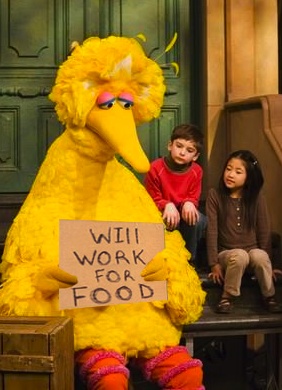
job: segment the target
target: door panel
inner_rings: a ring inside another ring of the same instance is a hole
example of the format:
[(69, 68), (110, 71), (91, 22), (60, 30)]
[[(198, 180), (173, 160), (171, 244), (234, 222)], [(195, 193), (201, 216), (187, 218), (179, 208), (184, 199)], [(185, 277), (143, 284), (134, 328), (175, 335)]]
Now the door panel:
[[(35, 75), (39, 78), (45, 74), (48, 76), (53, 75), (53, 71), (61, 61), (65, 58), (66, 52), (66, 42), (64, 42), (68, 25), (64, 23), (66, 18), (67, 8), (63, 9), (63, 2), (57, 2), (45, 0), (1, 0), (0, 7), (1, 55), (0, 69), (2, 74), (22, 76)], [(47, 69), (51, 67), (52, 73)]]
[[(167, 88), (163, 108), (159, 118), (138, 128), (139, 138), (150, 160), (166, 153), (166, 146), (172, 129), (176, 124), (190, 120), (190, 66), (189, 43), (189, 0), (122, 0), (118, 1), (108, 0), (66, 0), (62, 1), (40, 0), (0, 0), (0, 175), (0, 193), (21, 192), (28, 192), (48, 147), (63, 129), (57, 119), (48, 95), (52, 87), (58, 66), (67, 56), (71, 42), (75, 40), (81, 43), (85, 38), (94, 35), (105, 37), (109, 35), (118, 35), (136, 37), (140, 32), (146, 36), (146, 42), (140, 41), (146, 53), (160, 64), (164, 72)], [(165, 49), (176, 31), (179, 38), (171, 50), (165, 53)], [(169, 64), (176, 61), (181, 68), (178, 76)]]

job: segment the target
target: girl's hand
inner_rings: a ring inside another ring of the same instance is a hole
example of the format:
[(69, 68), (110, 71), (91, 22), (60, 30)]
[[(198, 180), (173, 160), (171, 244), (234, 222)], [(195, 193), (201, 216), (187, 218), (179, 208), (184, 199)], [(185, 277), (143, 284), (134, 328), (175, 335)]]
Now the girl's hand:
[(224, 277), (222, 269), (220, 265), (221, 264), (217, 264), (212, 267), (211, 273), (208, 274), (208, 278), (210, 278), (212, 279), (214, 283), (219, 283), (217, 284), (222, 285), (224, 281)]
[(282, 270), (278, 269), (273, 269), (272, 272), (272, 276), (275, 282), (276, 281), (277, 281), (278, 278), (282, 278)]
[(173, 203), (169, 203), (167, 204), (166, 205), (163, 214), (163, 219), (166, 225), (168, 230), (172, 230), (176, 229), (179, 223), (180, 219), (180, 215), (176, 207)]
[(197, 209), (193, 203), (188, 201), (183, 204), (181, 212), (181, 215), (184, 221), (189, 225), (194, 225), (198, 222), (199, 218), (199, 214)]

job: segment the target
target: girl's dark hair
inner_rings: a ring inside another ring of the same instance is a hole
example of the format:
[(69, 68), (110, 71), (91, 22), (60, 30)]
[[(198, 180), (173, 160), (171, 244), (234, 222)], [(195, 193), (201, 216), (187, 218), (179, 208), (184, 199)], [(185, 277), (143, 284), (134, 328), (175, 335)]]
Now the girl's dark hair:
[[(226, 161), (220, 177), (218, 187), (220, 196), (226, 199), (230, 194), (230, 190), (226, 187), (223, 179), (225, 170), (230, 160), (234, 158), (242, 160), (246, 170), (246, 179), (245, 183), (243, 187), (242, 196), (242, 203), (244, 212), (243, 216), (243, 220), (246, 224), (249, 229), (254, 228), (254, 217), (257, 203), (257, 199), (260, 191), (264, 183), (264, 179), (260, 165), (255, 155), (251, 151), (247, 150), (237, 150), (230, 154)], [(222, 204), (226, 204), (225, 200)]]
[(203, 147), (203, 143), (204, 137), (203, 135), (197, 126), (192, 124), (182, 124), (175, 127), (172, 132), (170, 140), (172, 142), (177, 139), (181, 139), (190, 140), (194, 143), (198, 153), (200, 153)]

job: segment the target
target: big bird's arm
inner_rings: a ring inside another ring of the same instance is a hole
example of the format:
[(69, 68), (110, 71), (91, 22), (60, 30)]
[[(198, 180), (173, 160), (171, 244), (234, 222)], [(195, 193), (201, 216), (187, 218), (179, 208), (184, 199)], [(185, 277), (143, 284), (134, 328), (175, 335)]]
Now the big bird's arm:
[(168, 296), (168, 301), (154, 302), (154, 305), (158, 307), (165, 307), (172, 321), (176, 325), (182, 325), (195, 322), (201, 315), (206, 294), (202, 289), (200, 280), (194, 268), (188, 263), (189, 254), (184, 245), (183, 239), (178, 231), (170, 232), (166, 231), (165, 242), (166, 240), (166, 246), (164, 250), (156, 255), (148, 264), (141, 273), (145, 280), (167, 280)]
[[(77, 277), (67, 273), (58, 267), (56, 252), (57, 248), (52, 245), (45, 249), (34, 239), (41, 236), (44, 242), (53, 242), (53, 234), (47, 235), (39, 234), (33, 235), (30, 242), (25, 234), (25, 229), (21, 228), (22, 225), (28, 227), (27, 221), (32, 219), (25, 219), (23, 224), (22, 217), (18, 217), (14, 222), (8, 233), (0, 270), (2, 274), (2, 284), (0, 290), (0, 315), (53, 315), (58, 313), (58, 293), (60, 288), (67, 288), (77, 283)], [(49, 257), (45, 256), (48, 252)]]

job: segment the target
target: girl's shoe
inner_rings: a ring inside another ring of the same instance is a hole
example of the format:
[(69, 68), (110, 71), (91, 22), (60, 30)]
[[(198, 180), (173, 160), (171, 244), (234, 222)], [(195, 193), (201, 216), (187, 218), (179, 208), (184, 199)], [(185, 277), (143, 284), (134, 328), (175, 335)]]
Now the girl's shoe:
[(266, 310), (272, 313), (281, 313), (282, 311), (282, 306), (276, 301), (275, 296), (270, 296), (272, 297), (264, 297), (263, 302), (264, 300), (264, 306)]
[(232, 312), (233, 310), (233, 306), (231, 298), (225, 298), (222, 297), (218, 304), (217, 303), (216, 310), (214, 310), (218, 313), (223, 314), (228, 314)]

